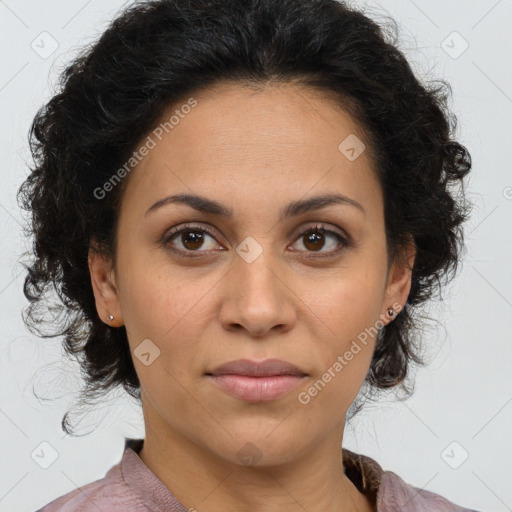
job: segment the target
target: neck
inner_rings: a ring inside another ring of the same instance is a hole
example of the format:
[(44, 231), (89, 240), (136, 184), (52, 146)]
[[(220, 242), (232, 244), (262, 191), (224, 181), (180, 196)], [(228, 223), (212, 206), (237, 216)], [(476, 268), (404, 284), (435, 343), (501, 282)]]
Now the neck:
[(192, 510), (207, 512), (222, 510), (228, 512), (242, 511), (267, 512), (278, 510), (286, 512), (371, 512), (375, 510), (368, 497), (361, 494), (344, 472), (341, 445), (343, 428), (339, 426), (312, 450), (289, 462), (277, 465), (259, 465), (249, 466), (233, 463), (192, 442), (175, 431), (171, 431), (168, 424), (164, 434), (146, 428), (146, 437), (139, 457), (156, 475), (183, 505)]

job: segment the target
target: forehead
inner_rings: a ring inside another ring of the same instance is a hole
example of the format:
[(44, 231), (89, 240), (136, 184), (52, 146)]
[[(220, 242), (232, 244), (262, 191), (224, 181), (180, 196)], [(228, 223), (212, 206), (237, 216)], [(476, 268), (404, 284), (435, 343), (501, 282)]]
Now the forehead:
[(364, 145), (365, 135), (358, 123), (331, 98), (320, 91), (297, 85), (285, 84), (267, 86), (257, 90), (242, 85), (224, 84), (211, 88), (193, 96), (195, 106), (183, 108), (191, 102), (177, 103), (164, 112), (158, 125), (148, 134), (152, 147), (132, 172), (126, 192), (125, 200), (136, 191), (138, 198), (146, 203), (158, 199), (166, 192), (173, 192), (178, 188), (181, 192), (193, 191), (207, 195), (212, 191), (232, 199), (235, 189), (240, 200), (262, 192), (268, 197), (272, 190), (280, 190), (282, 194), (293, 194), (302, 196), (318, 184), (324, 189), (334, 187), (347, 194), (362, 195), (368, 188), (376, 185), (372, 161), (366, 149), (355, 159), (351, 160), (340, 150), (340, 144), (352, 137)]

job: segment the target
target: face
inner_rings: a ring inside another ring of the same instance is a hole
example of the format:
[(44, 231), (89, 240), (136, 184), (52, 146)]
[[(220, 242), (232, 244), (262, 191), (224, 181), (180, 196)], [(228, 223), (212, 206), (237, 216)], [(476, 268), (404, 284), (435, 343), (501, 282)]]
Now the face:
[[(227, 461), (240, 464), (240, 450), (250, 442), (268, 464), (284, 463), (313, 450), (332, 432), (342, 433), (347, 411), (365, 379), (375, 346), (377, 329), (390, 320), (386, 315), (388, 307), (404, 305), (410, 288), (410, 272), (396, 263), (388, 267), (382, 191), (367, 150), (354, 159), (338, 148), (349, 135), (365, 141), (361, 128), (331, 100), (305, 88), (288, 84), (257, 91), (234, 85), (217, 86), (194, 97), (197, 103), (170, 128), (149, 134), (155, 143), (129, 176), (120, 211), (115, 271), (103, 258), (92, 254), (89, 262), (99, 316), (106, 321), (110, 313), (115, 316), (114, 326), (125, 325), (134, 362), (141, 384), (147, 436), (151, 431), (194, 444)], [(305, 375), (283, 394), (271, 400), (247, 400), (224, 390), (208, 374), (225, 362), (241, 359), (260, 361), (273, 357), (296, 365)], [(161, 201), (175, 195), (201, 196), (202, 200)], [(312, 198), (337, 195), (346, 199), (311, 203)], [(167, 121), (178, 106), (161, 118)]]

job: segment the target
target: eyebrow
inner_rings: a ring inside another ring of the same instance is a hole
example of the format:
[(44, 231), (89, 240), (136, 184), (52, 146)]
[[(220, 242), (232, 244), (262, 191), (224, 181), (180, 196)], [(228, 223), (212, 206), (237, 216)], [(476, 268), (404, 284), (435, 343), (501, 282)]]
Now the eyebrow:
[[(346, 205), (353, 206), (365, 215), (367, 215), (362, 205), (353, 199), (341, 194), (324, 194), (301, 200), (291, 202), (282, 209), (280, 215), (280, 220), (321, 209), (334, 204)], [(184, 204), (200, 212), (219, 216), (232, 219), (233, 211), (225, 206), (214, 200), (199, 195), (191, 194), (178, 194), (169, 196), (159, 200), (150, 207), (144, 214), (145, 218), (150, 213), (166, 205), (173, 204)]]

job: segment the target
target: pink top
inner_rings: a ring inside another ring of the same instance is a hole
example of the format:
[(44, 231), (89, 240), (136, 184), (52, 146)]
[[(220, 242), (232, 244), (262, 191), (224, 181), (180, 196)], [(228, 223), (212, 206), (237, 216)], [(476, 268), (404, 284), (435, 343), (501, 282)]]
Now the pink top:
[[(125, 438), (125, 448), (121, 461), (110, 469), (103, 478), (76, 489), (56, 499), (36, 512), (189, 512), (187, 508), (176, 499), (172, 493), (163, 483), (144, 463), (138, 456), (143, 444), (144, 439), (133, 439)], [(410, 512), (478, 512), (458, 506), (437, 494), (414, 487), (406, 483), (397, 475), (390, 471), (384, 471), (378, 463), (369, 457), (343, 449), (343, 462), (346, 475), (360, 491), (369, 497), (378, 512), (396, 512), (400, 510)]]

